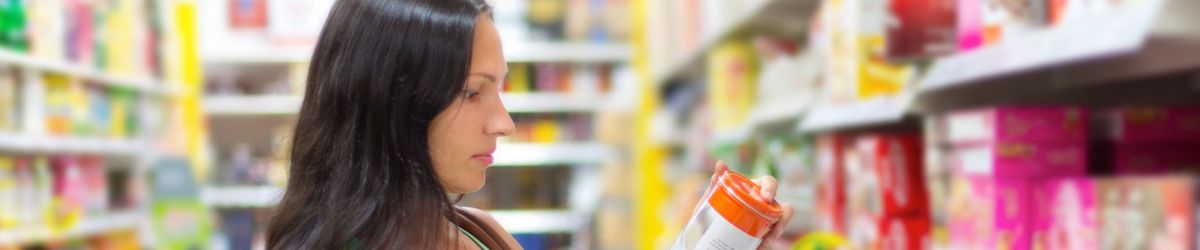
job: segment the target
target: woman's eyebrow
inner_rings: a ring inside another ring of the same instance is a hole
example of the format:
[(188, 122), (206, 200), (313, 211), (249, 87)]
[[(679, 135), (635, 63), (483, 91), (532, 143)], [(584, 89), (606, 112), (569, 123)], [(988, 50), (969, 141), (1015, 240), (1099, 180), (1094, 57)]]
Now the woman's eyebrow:
[(470, 74), (473, 76), (480, 76), (485, 78), (492, 82), (499, 82), (499, 77), (489, 73), (478, 72)]

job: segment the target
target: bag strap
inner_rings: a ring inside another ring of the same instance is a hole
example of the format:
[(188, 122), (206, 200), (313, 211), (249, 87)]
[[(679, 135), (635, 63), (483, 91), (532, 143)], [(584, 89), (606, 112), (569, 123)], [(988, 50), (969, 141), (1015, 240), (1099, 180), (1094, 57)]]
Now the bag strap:
[(454, 207), (458, 218), (458, 225), (471, 234), (490, 249), (497, 250), (506, 250), (511, 249), (509, 246), (505, 245), (504, 237), (498, 233), (495, 229), (491, 228), (487, 223), (470, 212), (458, 207)]

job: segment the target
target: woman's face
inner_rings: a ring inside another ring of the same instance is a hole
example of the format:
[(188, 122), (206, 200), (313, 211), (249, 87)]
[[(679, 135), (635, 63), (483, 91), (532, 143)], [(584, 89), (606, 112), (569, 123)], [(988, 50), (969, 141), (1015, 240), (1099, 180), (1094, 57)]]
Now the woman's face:
[(501, 47), (500, 38), (491, 19), (482, 16), (477, 18), (469, 74), (464, 88), (455, 101), (433, 119), (430, 124), (429, 145), (435, 172), (446, 191), (456, 195), (478, 191), (485, 183), (485, 169), (492, 164), (497, 139), (502, 136), (508, 136), (514, 129), (514, 123), (500, 100), (501, 85), (507, 72), (507, 67)]

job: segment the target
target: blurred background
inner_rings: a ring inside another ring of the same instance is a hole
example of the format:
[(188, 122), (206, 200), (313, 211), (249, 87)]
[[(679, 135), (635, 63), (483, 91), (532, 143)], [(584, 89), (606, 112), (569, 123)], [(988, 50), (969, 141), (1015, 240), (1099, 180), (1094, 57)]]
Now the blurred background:
[[(779, 240), (764, 242), (774, 249), (1199, 249), (1200, 135), (1200, 0), (490, 0), (510, 66), (502, 98), (517, 125), (515, 135), (502, 139), (483, 191), (466, 195), (460, 204), (487, 210), (527, 249), (666, 249), (677, 238), (703, 194), (717, 159), (746, 176), (772, 175), (780, 181), (777, 199), (795, 205), (795, 216)], [(0, 0), (0, 249), (264, 249), (264, 227), (287, 182), (289, 139), (301, 98), (311, 50), (333, 0)]]

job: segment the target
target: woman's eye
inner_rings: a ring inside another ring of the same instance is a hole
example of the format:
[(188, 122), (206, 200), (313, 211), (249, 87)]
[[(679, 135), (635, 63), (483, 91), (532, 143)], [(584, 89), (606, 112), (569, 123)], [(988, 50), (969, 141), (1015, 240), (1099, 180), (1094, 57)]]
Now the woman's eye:
[(479, 92), (473, 91), (467, 91), (463, 93), (464, 97), (468, 99), (468, 100), (472, 100), (479, 95)]

